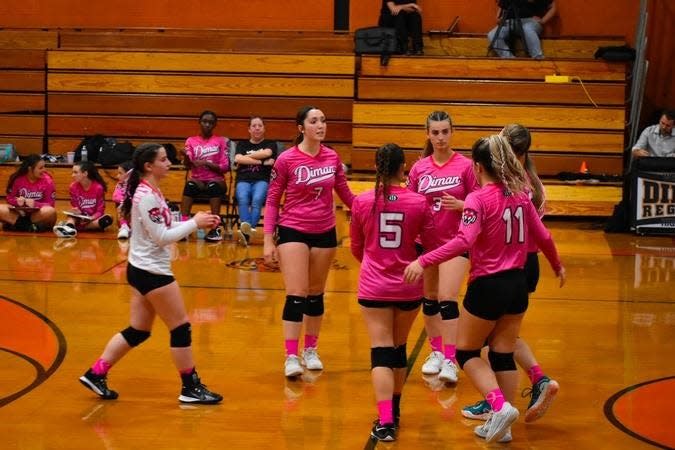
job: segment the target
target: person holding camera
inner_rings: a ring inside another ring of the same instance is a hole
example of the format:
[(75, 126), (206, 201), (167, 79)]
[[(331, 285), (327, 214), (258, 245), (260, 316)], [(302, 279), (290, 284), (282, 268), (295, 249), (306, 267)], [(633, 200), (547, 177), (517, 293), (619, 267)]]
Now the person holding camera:
[(514, 34), (523, 38), (529, 54), (534, 59), (544, 59), (540, 38), (544, 25), (550, 21), (557, 13), (556, 0), (497, 0), (497, 19), (498, 25), (488, 33), (489, 49), (494, 51), (501, 58), (515, 58), (509, 43)]

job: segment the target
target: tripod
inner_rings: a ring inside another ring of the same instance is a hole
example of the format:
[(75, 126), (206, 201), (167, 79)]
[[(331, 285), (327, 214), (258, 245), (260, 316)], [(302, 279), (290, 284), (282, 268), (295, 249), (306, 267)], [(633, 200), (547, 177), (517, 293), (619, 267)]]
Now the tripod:
[(523, 45), (525, 52), (529, 54), (529, 51), (525, 37), (517, 3), (518, 0), (500, 0), (499, 4), (502, 9), (500, 19), (494, 35), (491, 40), (487, 50), (487, 55), (489, 56), (492, 50), (512, 51), (506, 43), (507, 48), (501, 48), (495, 47), (495, 42), (500, 36), (501, 31), (507, 26), (509, 30), (509, 37), (513, 36), (513, 32), (517, 30)]

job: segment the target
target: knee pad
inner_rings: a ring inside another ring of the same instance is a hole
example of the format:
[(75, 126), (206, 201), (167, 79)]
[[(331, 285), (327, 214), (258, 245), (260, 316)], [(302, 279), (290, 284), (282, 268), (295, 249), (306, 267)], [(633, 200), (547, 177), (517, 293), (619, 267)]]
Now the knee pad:
[(286, 321), (295, 322), (302, 322), (303, 318), (304, 309), (305, 309), (306, 298), (298, 296), (291, 295), (287, 295), (282, 315), (282, 319)]
[(191, 324), (187, 322), (170, 331), (170, 346), (175, 347), (182, 348), (191, 346)]
[(304, 313), (309, 316), (314, 317), (320, 316), (324, 314), (324, 293), (314, 295), (308, 295), (307, 299), (306, 306)]
[(459, 316), (459, 312), (458, 305), (456, 301), (442, 301), (438, 303), (442, 320), (448, 320), (457, 319)]
[(396, 354), (396, 359), (393, 368), (407, 368), (407, 346), (408, 345), (404, 344), (399, 346), (394, 347)]
[(376, 367), (380, 367), (393, 368), (396, 363), (396, 351), (394, 347), (372, 347), (371, 350), (371, 369)]
[(122, 336), (131, 347), (135, 347), (139, 345), (149, 338), (151, 333), (149, 331), (139, 330), (130, 326), (120, 332)]
[(488, 353), (488, 358), (490, 362), (491, 367), (494, 372), (505, 371), (513, 371), (517, 370), (515, 362), (513, 357), (514, 353), (501, 353), (490, 350)]
[(433, 316), (439, 313), (440, 309), (439, 301), (423, 298), (422, 309), (424, 315), (429, 316)]
[(221, 184), (214, 182), (209, 182), (206, 188), (206, 192), (209, 198), (220, 197), (225, 193), (225, 190)]
[(196, 183), (192, 181), (187, 181), (184, 188), (183, 193), (183, 195), (189, 197), (193, 198), (198, 196), (201, 195), (202, 191)]
[(456, 357), (459, 367), (463, 369), (464, 365), (471, 359), (476, 358), (480, 358), (481, 351), (480, 349), (470, 350), (459, 350), (459, 348), (456, 352)]

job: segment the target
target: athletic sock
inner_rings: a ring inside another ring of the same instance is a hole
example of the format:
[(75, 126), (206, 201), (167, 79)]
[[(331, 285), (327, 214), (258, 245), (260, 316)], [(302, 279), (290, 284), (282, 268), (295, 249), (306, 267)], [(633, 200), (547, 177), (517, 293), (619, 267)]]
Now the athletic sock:
[(112, 365), (100, 357), (94, 364), (91, 368), (92, 371), (95, 375), (100, 376), (106, 376)]
[(380, 424), (392, 424), (394, 423), (393, 419), (392, 400), (383, 400), (377, 402), (377, 406), (379, 415)]
[(400, 417), (400, 413), (401, 393), (394, 393), (392, 401), (392, 409), (394, 418), (399, 417)]
[(437, 336), (433, 337), (429, 337), (429, 340), (432, 351), (442, 352), (442, 336)]
[(286, 339), (285, 342), (286, 355), (288, 356), (293, 355), (298, 355), (299, 340), (297, 339)]
[(304, 348), (316, 348), (317, 346), (318, 340), (318, 336), (311, 335), (305, 334), (304, 339)]
[(452, 344), (446, 344), (442, 347), (444, 347), (444, 353), (445, 359), (446, 359), (450, 360), (456, 363), (456, 346)]
[(498, 388), (489, 392), (486, 396), (486, 401), (490, 404), (492, 411), (496, 412), (500, 411), (502, 407), (505, 402), (505, 399), (501, 390)]
[(540, 379), (544, 377), (544, 373), (539, 365), (534, 365), (528, 370), (527, 371), (528, 376), (530, 380), (533, 385), (537, 383)]

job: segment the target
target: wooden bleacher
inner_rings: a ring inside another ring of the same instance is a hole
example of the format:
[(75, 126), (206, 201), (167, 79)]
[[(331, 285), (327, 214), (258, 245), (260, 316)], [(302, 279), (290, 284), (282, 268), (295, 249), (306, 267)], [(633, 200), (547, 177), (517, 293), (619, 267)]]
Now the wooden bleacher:
[[(424, 141), (424, 118), (432, 109), (447, 109), (455, 120), (454, 148), (468, 150), (477, 137), (496, 132), (507, 122), (521, 122), (533, 130), (533, 154), (541, 174), (550, 175), (563, 171), (576, 171), (583, 159), (594, 173), (621, 173), (624, 123), (625, 66), (590, 59), (598, 46), (622, 43), (612, 39), (543, 39), (546, 61), (485, 59), (485, 36), (425, 36), (426, 57), (393, 57), (387, 67), (381, 67), (377, 56), (354, 57), (352, 35), (345, 33), (281, 31), (114, 29), (0, 31), (0, 71), (0, 142), (14, 142), (20, 154), (47, 151), (55, 155), (71, 151), (84, 136), (99, 133), (137, 144), (144, 141), (171, 142), (181, 150), (185, 137), (198, 132), (197, 115), (206, 108), (216, 111), (221, 118), (216, 132), (234, 139), (246, 139), (248, 117), (253, 114), (265, 116), (268, 137), (288, 143), (296, 136), (294, 117), (298, 107), (312, 103), (325, 111), (329, 120), (329, 144), (337, 149), (344, 161), (357, 171), (372, 171), (373, 150), (385, 142), (397, 142), (407, 149), (419, 149)], [(591, 106), (579, 84), (543, 84), (543, 76), (555, 73), (580, 77), (599, 108)], [(619, 201), (613, 190), (609, 204)]]
[[(380, 66), (378, 57), (363, 56), (357, 79), (358, 94), (354, 105), (352, 166), (353, 170), (371, 170), (373, 151), (384, 142), (396, 142), (408, 149), (420, 149), (424, 141), (424, 120), (431, 111), (439, 109), (447, 111), (453, 118), (455, 129), (452, 144), (457, 150), (468, 150), (478, 137), (497, 132), (507, 123), (520, 123), (531, 129), (533, 137), (532, 155), (542, 175), (554, 175), (562, 171), (576, 171), (584, 159), (594, 172), (622, 174), (625, 118), (625, 64), (591, 60), (536, 61), (529, 59), (504, 60), (491, 58), (392, 58), (388, 66)], [(555, 73), (579, 77), (598, 107), (593, 106), (579, 83), (552, 84), (544, 82), (544, 77)]]

